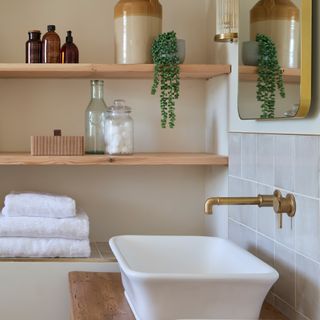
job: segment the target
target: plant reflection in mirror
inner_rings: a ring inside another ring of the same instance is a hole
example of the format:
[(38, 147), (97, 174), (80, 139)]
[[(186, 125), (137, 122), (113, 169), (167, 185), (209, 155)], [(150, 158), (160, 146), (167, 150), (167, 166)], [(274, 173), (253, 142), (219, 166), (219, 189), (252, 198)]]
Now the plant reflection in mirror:
[(285, 99), (285, 91), (282, 70), (279, 64), (277, 54), (277, 50), (275, 45), (271, 38), (263, 34), (257, 34), (256, 39), (258, 43), (259, 49), (258, 65), (257, 96), (257, 101), (262, 102), (261, 109), (262, 114), (261, 114), (260, 118), (265, 119), (271, 119), (275, 117), (275, 111), (276, 91), (277, 88), (281, 97)]

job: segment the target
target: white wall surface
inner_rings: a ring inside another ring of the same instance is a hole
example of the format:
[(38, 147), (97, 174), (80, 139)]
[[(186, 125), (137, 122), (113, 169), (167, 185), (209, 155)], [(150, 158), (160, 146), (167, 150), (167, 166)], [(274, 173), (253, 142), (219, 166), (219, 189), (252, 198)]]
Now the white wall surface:
[(75, 198), (79, 206), (83, 208), (89, 213), (90, 221), (90, 239), (97, 241), (106, 241), (112, 236), (122, 234), (203, 234), (203, 221), (204, 169), (195, 167), (80, 167), (59, 167), (50, 168), (38, 167), (0, 167), (1, 182), (0, 187), (1, 199), (8, 192), (15, 189), (24, 190), (29, 190), (65, 193)]
[[(4, 195), (12, 190), (30, 190), (63, 193), (73, 196), (89, 214), (91, 225), (91, 238), (101, 242), (113, 235), (122, 233), (203, 234), (204, 168), (188, 167), (111, 168), (95, 167), (87, 168), (61, 167), (0, 167), (0, 203), (2, 203)], [(38, 29), (45, 33), (47, 24), (55, 24), (63, 42), (67, 30), (71, 29), (74, 34), (74, 40), (80, 49), (80, 62), (114, 63), (113, 30), (113, 9), (117, 1), (93, 0), (48, 1), (32, 0), (25, 1), (13, 0), (1, 0), (0, 5), (0, 40), (2, 44), (0, 51), (0, 62), (23, 62), (27, 30)], [(89, 100), (90, 87), (88, 80), (12, 80), (0, 80), (0, 151), (28, 151), (30, 135), (44, 135), (51, 134), (53, 129), (60, 128), (65, 135), (84, 134), (84, 112)], [(133, 115), (135, 122), (135, 141), (136, 151), (190, 151), (197, 152), (205, 150), (205, 123), (206, 85), (205, 81), (182, 81), (181, 97), (177, 104), (177, 124), (174, 130), (160, 128), (160, 118), (159, 97), (150, 96), (151, 80), (109, 80), (104, 82), (106, 102), (110, 105), (115, 98), (124, 98), (133, 109)], [(206, 1), (182, 0), (161, 0), (164, 12), (164, 31), (176, 30), (179, 37), (187, 40), (187, 54), (186, 63), (205, 63), (207, 57), (205, 7)]]
[[(116, 234), (204, 234), (227, 236), (227, 208), (218, 208), (212, 217), (204, 217), (203, 209), (205, 197), (216, 195), (225, 195), (227, 191), (227, 168), (176, 167), (0, 167), (0, 203), (10, 190), (31, 190), (63, 193), (71, 195), (90, 214), (91, 240), (104, 241)], [(133, 109), (136, 151), (205, 151), (227, 154), (227, 105), (233, 101), (228, 92), (229, 77), (222, 77), (208, 81), (182, 81), (181, 97), (177, 105), (177, 127), (173, 130), (160, 130), (159, 98), (150, 96), (151, 80), (105, 80), (106, 101), (109, 105), (116, 98), (124, 98)], [(0, 40), (3, 45), (0, 50), (0, 62), (24, 62), (24, 44), (27, 39), (27, 30), (40, 28), (44, 33), (47, 24), (55, 24), (63, 42), (65, 31), (71, 29), (74, 33), (74, 39), (80, 50), (80, 62), (113, 63), (113, 8), (117, 1), (93, 0), (48, 1), (30, 0), (25, 2), (16, 0), (1, 0), (0, 5)], [(64, 134), (84, 134), (84, 111), (89, 101), (89, 80), (16, 80), (0, 80), (0, 151), (28, 151), (30, 135), (50, 134), (54, 128), (61, 128)], [(67, 273), (74, 270), (99, 271), (114, 271), (115, 265), (89, 264), (0, 263), (0, 319), (32, 319), (61, 320), (68, 319), (69, 300)], [(187, 63), (228, 62), (235, 46), (214, 44), (214, 0), (161, 0), (164, 10), (164, 31), (176, 30), (179, 37), (187, 40)], [(218, 61), (223, 56), (226, 60)]]
[[(206, 151), (226, 155), (228, 154), (228, 123), (229, 87), (231, 79), (230, 76), (213, 78), (207, 82), (206, 89), (206, 111), (205, 115), (206, 123), (206, 135), (205, 139), (206, 145)], [(229, 59), (230, 51), (233, 47), (228, 45), (214, 42), (215, 28), (216, 30), (215, 19), (215, 1), (211, 0), (206, 0), (206, 7), (207, 35), (207, 41), (208, 63), (216, 63), (229, 64)], [(222, 196), (227, 196), (228, 192), (228, 172), (227, 168), (223, 169), (221, 168), (209, 167), (206, 169), (205, 192), (205, 197)], [(227, 238), (228, 234), (227, 212), (227, 207), (214, 207), (212, 215), (205, 216), (205, 234), (213, 236), (217, 236)]]
[(70, 298), (68, 282), (68, 273), (73, 271), (102, 272), (118, 272), (118, 267), (116, 263), (63, 263), (57, 262), (53, 263), (49, 262), (42, 263), (30, 262), (22, 262), (18, 263), (10, 262), (0, 263), (0, 280), (1, 284), (0, 299), (0, 319), (5, 320), (66, 320), (70, 319)]

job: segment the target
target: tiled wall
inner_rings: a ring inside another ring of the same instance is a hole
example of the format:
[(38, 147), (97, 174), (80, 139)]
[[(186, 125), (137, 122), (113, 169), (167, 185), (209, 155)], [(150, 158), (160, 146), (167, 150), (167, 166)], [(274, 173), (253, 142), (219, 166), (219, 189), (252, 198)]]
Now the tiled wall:
[(291, 320), (300, 319), (320, 320), (320, 217), (319, 204), (320, 192), (319, 187), (320, 137), (315, 136), (281, 135), (230, 133), (229, 140), (229, 155), (230, 159), (229, 176), (229, 196), (255, 196), (259, 194), (272, 194), (275, 188), (280, 189), (284, 195), (288, 192), (294, 193), (296, 197), (297, 209), (296, 216), (292, 219), (284, 216), (282, 229), (278, 229), (278, 218), (272, 208), (259, 208), (252, 206), (229, 206), (229, 238), (256, 255), (277, 269), (280, 275), (279, 280), (274, 286), (268, 299)]

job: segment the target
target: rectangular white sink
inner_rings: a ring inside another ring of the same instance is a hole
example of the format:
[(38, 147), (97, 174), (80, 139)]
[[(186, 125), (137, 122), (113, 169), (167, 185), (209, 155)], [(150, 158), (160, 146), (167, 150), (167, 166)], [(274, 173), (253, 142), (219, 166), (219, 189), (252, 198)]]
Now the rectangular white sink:
[(190, 236), (118, 236), (110, 239), (110, 245), (119, 263), (126, 296), (131, 307), (138, 320), (165, 320), (188, 319), (258, 319), (261, 307), (265, 297), (271, 287), (278, 278), (278, 272), (251, 254), (227, 240), (212, 237)]

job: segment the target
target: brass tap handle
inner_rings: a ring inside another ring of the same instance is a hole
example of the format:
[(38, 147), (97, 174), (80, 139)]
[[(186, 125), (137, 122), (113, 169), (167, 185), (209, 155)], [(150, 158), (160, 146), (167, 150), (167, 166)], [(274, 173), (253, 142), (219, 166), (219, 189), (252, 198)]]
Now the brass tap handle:
[(287, 194), (284, 198), (279, 190), (275, 190), (274, 195), (273, 202), (273, 206), (274, 210), (278, 215), (279, 213), (279, 227), (282, 228), (282, 224), (283, 216), (281, 216), (285, 213), (290, 217), (294, 217), (296, 210), (296, 205), (295, 198), (293, 194)]

